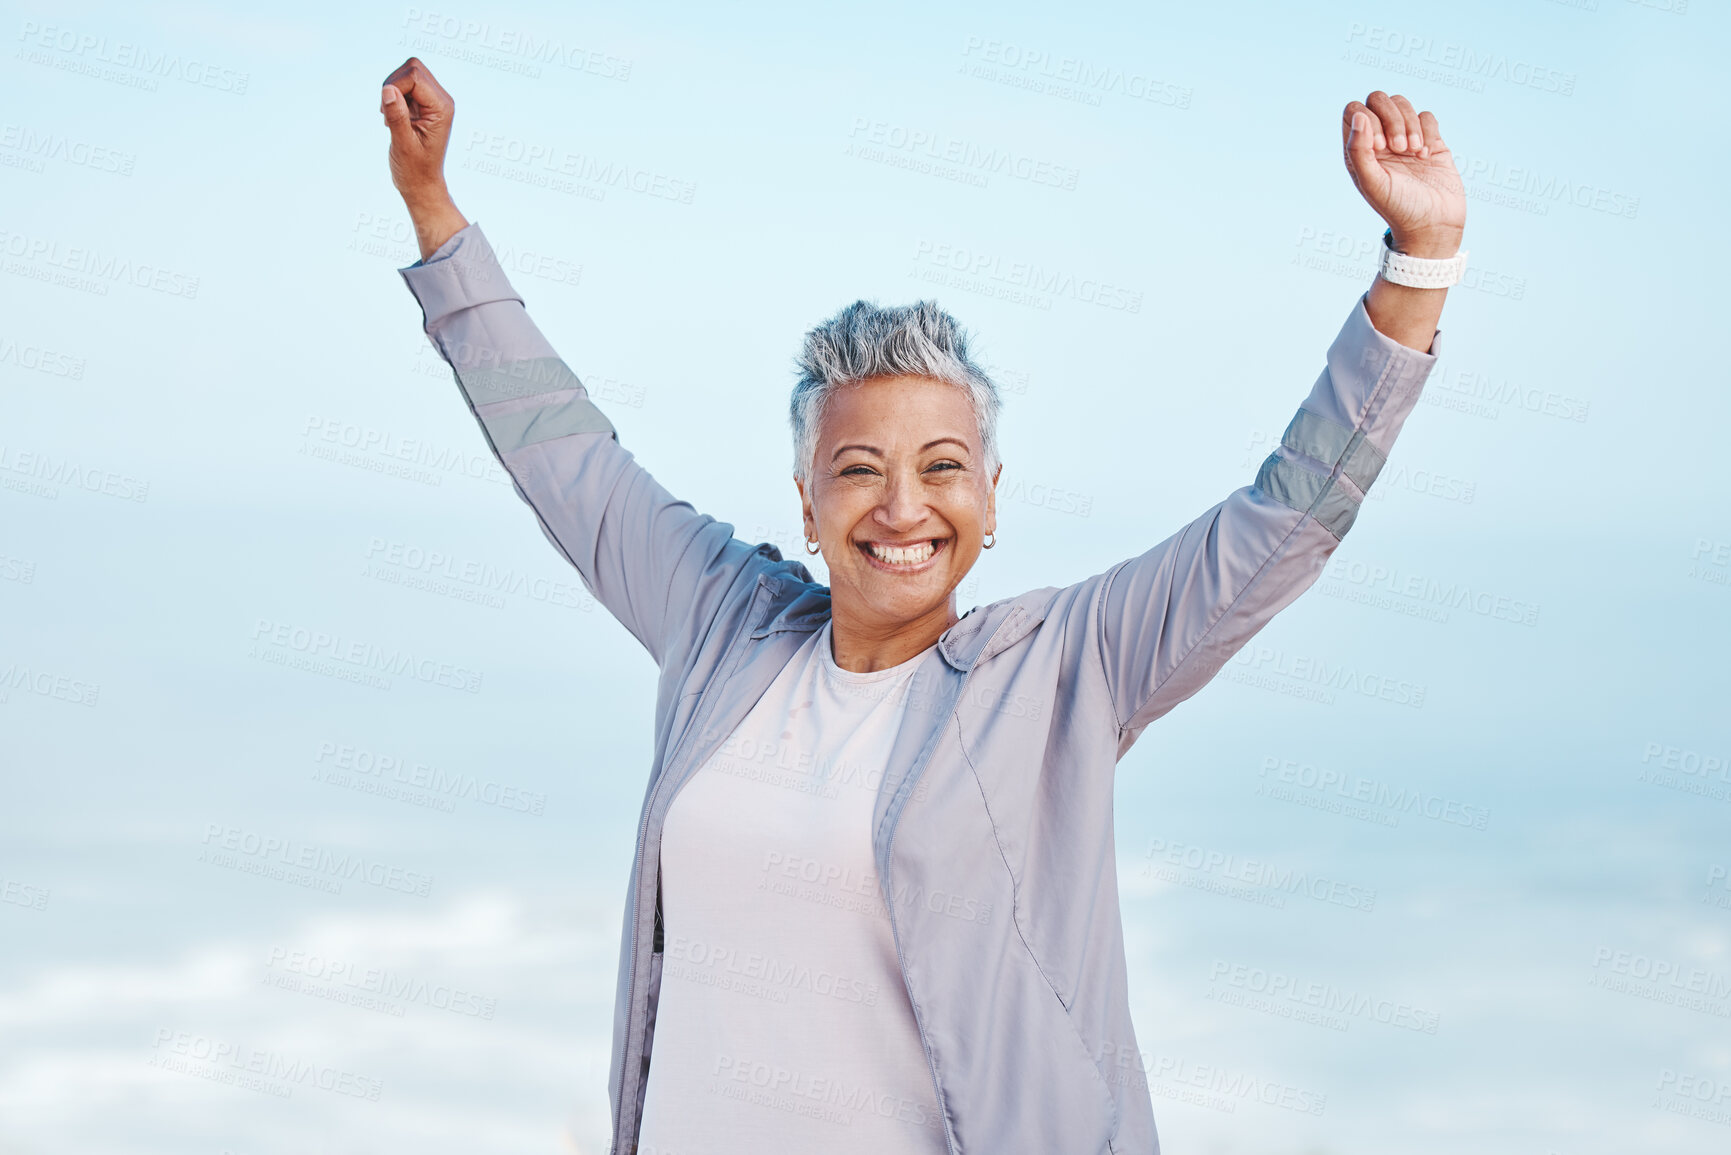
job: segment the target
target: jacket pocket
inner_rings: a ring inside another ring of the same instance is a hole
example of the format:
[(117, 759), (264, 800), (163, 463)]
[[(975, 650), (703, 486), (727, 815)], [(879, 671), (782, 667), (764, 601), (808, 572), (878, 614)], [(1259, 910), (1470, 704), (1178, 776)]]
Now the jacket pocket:
[[(1120, 1122), (1118, 1104), (1087, 1043), (1076, 1026), (1073, 1018), (1056, 989), (1047, 984), (1063, 1019), (1067, 1038), (1074, 1041), (1076, 1050), (1082, 1062), (1087, 1064), (1093, 1083), (1100, 1090), (1110, 1119), (1109, 1136), (1116, 1136)], [(1030, 961), (1039, 966), (1029, 948)], [(1109, 1137), (1106, 1146), (1108, 1152), (1112, 1150)], [(1042, 978), (1046, 974), (1041, 967)]]

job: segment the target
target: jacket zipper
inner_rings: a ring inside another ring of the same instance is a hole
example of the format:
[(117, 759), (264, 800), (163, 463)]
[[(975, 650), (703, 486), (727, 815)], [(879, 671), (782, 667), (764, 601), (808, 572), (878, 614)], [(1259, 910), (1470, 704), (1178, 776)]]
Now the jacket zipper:
[[(640, 877), (646, 845), (647, 828), (663, 789), (672, 776), (673, 760), (663, 764), (662, 772), (652, 789), (640, 821), (636, 850), (639, 881), (632, 894), (631, 913), (633, 931), (630, 942), (625, 1018), (622, 1033), (624, 1042), (619, 1092), (614, 1102), (615, 1118), (624, 1121), (623, 1105), (629, 1071), (623, 1060), (629, 1054), (636, 1006), (636, 959), (641, 931), (640, 903), (638, 893), (641, 889)], [(693, 732), (701, 734), (701, 724), (706, 723), (715, 711), (715, 697), (705, 693), (703, 697), (703, 708), (693, 716), (677, 747), (669, 751), (670, 756), (679, 754)], [(753, 604), (736, 632), (736, 638), (727, 652), (740, 645), (738, 654), (728, 672), (729, 678), (745, 655), (737, 635), (740, 631), (749, 634), (756, 614), (757, 602), (766, 587), (760, 584), (753, 597)], [(656, 932), (660, 932), (659, 891), (659, 867), (656, 884), (657, 903)], [(615, 1135), (614, 1149), (622, 1150), (621, 1136)], [(635, 1119), (635, 1129), (640, 1129), (641, 1119)]]
[[(991, 642), (1009, 621), (1008, 617), (980, 649), (981, 656), (971, 663), (958, 686), (955, 699), (943, 724), (934, 736), (924, 755), (904, 782), (903, 788), (910, 796), (952, 724), (959, 725), (958, 712), (967, 687)], [(950, 1155), (958, 1155), (924, 1021), (924, 1015), (915, 1007), (915, 1017), (933, 1086), (935, 1100), (946, 1138), (946, 1148)], [(894, 904), (886, 896), (897, 960), (905, 990), (907, 986), (905, 959)], [(902, 806), (897, 808), (892, 823), (885, 855), (886, 865), (893, 869), (893, 855), (903, 810), (906, 804), (905, 799)], [(893, 893), (893, 879), (885, 877), (886, 889)]]
[[(915, 1006), (915, 1017), (933, 1088), (935, 1102), (946, 1135), (946, 1150), (952, 1155), (957, 1152), (922, 1012)], [(956, 707), (952, 707), (950, 714), (936, 735), (926, 756), (919, 761), (916, 774), (907, 779), (909, 792), (915, 786), (950, 725), (956, 721), (955, 712)], [(906, 990), (908, 983), (904, 956), (894, 904), (886, 895), (886, 907), (889, 913), (898, 966)], [(885, 857), (887, 865), (893, 868), (893, 855), (896, 835), (898, 835), (902, 809), (898, 808), (893, 821)], [(973, 671), (971, 666), (958, 688), (957, 699), (958, 704)], [(885, 877), (886, 889), (893, 893), (893, 880)]]

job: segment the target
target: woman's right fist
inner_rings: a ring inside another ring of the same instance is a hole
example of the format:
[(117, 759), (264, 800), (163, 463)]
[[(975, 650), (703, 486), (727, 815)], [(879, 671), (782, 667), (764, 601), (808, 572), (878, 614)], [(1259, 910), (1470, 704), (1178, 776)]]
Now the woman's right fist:
[(444, 180), (443, 167), (455, 104), (419, 59), (411, 57), (387, 78), (382, 89), (381, 110), (390, 133), (389, 162), (392, 181), (403, 198), (415, 230), (423, 261), (469, 223), (455, 207)]
[(390, 133), (389, 164), (393, 183), (411, 209), (448, 198), (443, 175), (443, 162), (449, 140), (455, 104), (420, 60), (412, 56), (386, 79), (382, 91), (381, 110)]

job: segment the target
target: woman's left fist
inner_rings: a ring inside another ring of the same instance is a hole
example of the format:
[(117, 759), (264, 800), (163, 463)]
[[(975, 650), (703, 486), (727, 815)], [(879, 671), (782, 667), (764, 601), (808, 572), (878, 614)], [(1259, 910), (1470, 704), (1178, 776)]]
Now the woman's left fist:
[(1396, 249), (1411, 256), (1444, 260), (1458, 252), (1465, 222), (1466, 199), (1462, 182), (1447, 145), (1442, 140), (1435, 116), (1429, 111), (1418, 113), (1405, 97), (1378, 91), (1372, 92), (1364, 102), (1352, 101), (1343, 111), (1342, 127), (1345, 164), (1360, 194), (1389, 225)]

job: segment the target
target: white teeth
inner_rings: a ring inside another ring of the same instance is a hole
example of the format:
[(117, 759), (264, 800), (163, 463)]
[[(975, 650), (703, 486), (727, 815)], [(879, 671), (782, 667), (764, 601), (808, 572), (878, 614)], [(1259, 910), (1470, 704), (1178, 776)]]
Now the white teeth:
[(893, 546), (876, 543), (867, 543), (873, 555), (879, 560), (891, 565), (917, 565), (931, 558), (935, 552), (935, 546), (929, 539), (912, 545), (904, 546)]

